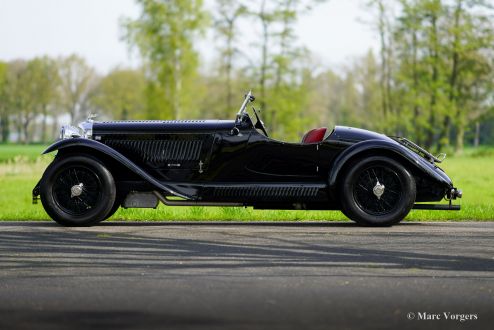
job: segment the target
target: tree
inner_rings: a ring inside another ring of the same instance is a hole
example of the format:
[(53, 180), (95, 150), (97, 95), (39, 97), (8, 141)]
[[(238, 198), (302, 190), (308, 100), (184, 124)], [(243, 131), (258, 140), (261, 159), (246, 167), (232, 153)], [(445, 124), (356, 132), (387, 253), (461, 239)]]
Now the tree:
[(34, 104), (33, 91), (34, 93), (31, 77), (32, 70), (28, 70), (28, 62), (20, 60), (9, 62), (6, 83), (6, 99), (7, 105), (12, 115), (17, 132), (17, 140), (27, 144), (30, 140), (29, 131), (29, 127), (36, 115), (33, 105)]
[(126, 120), (132, 118), (142, 118), (145, 105), (145, 79), (142, 70), (122, 69), (115, 69), (101, 79), (95, 90), (95, 94), (91, 101), (92, 106), (113, 118), (121, 120)]
[[(282, 128), (287, 124), (292, 124), (297, 128), (297, 118), (301, 118), (301, 109), (306, 102), (308, 89), (304, 88), (309, 86), (310, 69), (306, 66), (295, 64), (299, 62), (305, 64), (304, 58), (310, 58), (308, 50), (296, 43), (295, 28), (299, 15), (309, 12), (315, 4), (324, 2), (324, 0), (308, 0), (304, 1), (286, 0), (279, 0), (273, 1), (259, 0), (257, 4), (259, 9), (249, 12), (259, 23), (261, 28), (261, 37), (258, 45), (260, 50), (259, 65), (256, 71), (259, 91), (260, 105), (264, 112), (269, 129), (276, 135), (278, 128), (282, 131), (294, 131)], [(280, 116), (277, 116), (277, 110), (280, 110)]]
[(10, 132), (10, 115), (9, 108), (7, 100), (7, 84), (8, 64), (4, 62), (0, 62), (0, 129), (1, 133), (0, 136), (1, 142), (7, 142), (9, 138)]
[[(382, 117), (382, 96), (379, 92), (380, 87), (382, 87), (381, 82), (380, 67), (375, 57), (374, 53), (370, 50), (365, 57), (361, 59), (360, 63), (357, 63), (354, 69), (357, 82), (357, 88), (360, 92), (358, 105), (354, 111), (357, 110), (355, 116), (358, 121), (359, 128), (361, 127), (382, 132), (386, 131), (386, 123), (381, 120), (375, 120)], [(394, 126), (399, 130), (401, 122), (396, 122)]]
[(238, 49), (235, 45), (239, 32), (237, 28), (239, 19), (246, 16), (247, 12), (247, 8), (240, 0), (217, 0), (217, 6), (216, 15), (214, 18), (214, 24), (215, 30), (220, 39), (223, 39), (224, 45), (219, 49), (220, 63), (220, 76), (222, 76), (224, 80), (224, 87), (226, 88), (224, 108), (223, 114), (230, 114), (234, 106), (233, 93), (233, 84), (234, 62), (235, 55), (239, 53)]
[(66, 112), (69, 114), (71, 123), (72, 123), (82, 118), (81, 117), (86, 115), (89, 110), (89, 102), (95, 87), (97, 77), (94, 69), (88, 65), (84, 59), (76, 55), (72, 55), (65, 58), (61, 58), (58, 63), (59, 67), (59, 74), (61, 83), (60, 90), (61, 103)]
[[(456, 134), (456, 150), (460, 151), (463, 147), (465, 129), (491, 109), (489, 97), (493, 93), (491, 64), (494, 33), (490, 18), (491, 13), (486, 1), (480, 0), (456, 0), (452, 1), (430, 0), (398, 0), (400, 10), (396, 21), (387, 14), (389, 1), (373, 0), (370, 5), (377, 7), (380, 13), (377, 19), (382, 42), (381, 53), (382, 78), (380, 88), (383, 101), (384, 114), (392, 115), (386, 123), (392, 130), (412, 132), (412, 137), (428, 148), (436, 148), (443, 149), (449, 146), (452, 132)], [(383, 33), (389, 30), (390, 38), (385, 38)], [(396, 70), (389, 70), (389, 62)], [(393, 102), (394, 97), (401, 102)]]
[[(46, 123), (49, 110), (53, 107), (57, 98), (58, 76), (57, 69), (53, 60), (45, 57), (24, 61), (18, 60), (9, 63), (5, 83), (2, 94), (2, 108), (7, 109), (6, 118), (13, 117), (17, 130), (18, 140), (27, 143), (32, 142), (33, 136), (31, 128), (36, 118), (40, 115), (42, 120), (41, 133), (40, 137), (42, 141), (46, 141)], [(4, 139), (8, 140), (8, 131), (6, 131)]]
[(27, 69), (27, 73), (29, 82), (28, 86), (31, 86), (31, 97), (32, 99), (30, 112), (36, 115), (40, 113), (42, 117), (41, 130), (41, 142), (47, 142), (47, 119), (50, 114), (55, 115), (54, 111), (59, 98), (59, 94), (60, 78), (56, 61), (45, 56), (45, 57), (36, 58), (28, 62)]
[[(465, 130), (468, 125), (474, 125), (483, 116), (492, 111), (492, 95), (494, 91), (492, 81), (494, 77), (492, 67), (492, 55), (494, 39), (494, 28), (492, 24), (492, 7), (490, 2), (481, 0), (457, 0), (449, 10), (453, 19), (449, 20), (448, 28), (450, 45), (447, 50), (450, 58), (450, 72), (448, 82), (449, 100), (452, 106), (454, 117), (453, 123), (456, 129), (456, 138), (455, 149), (457, 153), (461, 153), (463, 149)], [(449, 126), (451, 117), (448, 112), (444, 124), (443, 137), (447, 144), (449, 141)]]
[(207, 16), (203, 8), (203, 0), (197, 0), (186, 1), (174, 0), (164, 1), (160, 0), (137, 0), (141, 7), (141, 16), (135, 20), (127, 20), (123, 23), (127, 33), (125, 38), (129, 44), (138, 48), (141, 55), (144, 59), (149, 82), (147, 92), (149, 100), (147, 112), (149, 117), (158, 117), (179, 118), (183, 108), (191, 106), (195, 97), (193, 88), (197, 74), (198, 56), (193, 47), (193, 40), (202, 33), (207, 23)]

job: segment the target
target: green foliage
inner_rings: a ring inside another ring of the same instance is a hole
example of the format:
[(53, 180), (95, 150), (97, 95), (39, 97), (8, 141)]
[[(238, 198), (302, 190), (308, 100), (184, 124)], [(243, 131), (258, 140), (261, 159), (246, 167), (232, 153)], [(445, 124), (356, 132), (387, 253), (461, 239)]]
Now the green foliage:
[(308, 124), (307, 107), (309, 103), (308, 97), (312, 86), (312, 71), (310, 67), (310, 54), (306, 49), (298, 44), (295, 32), (295, 27), (299, 16), (308, 12), (317, 4), (325, 1), (317, 0), (308, 0), (304, 1), (284, 0), (273, 1), (259, 0), (249, 7), (250, 15), (261, 28), (261, 34), (257, 46), (259, 50), (259, 65), (251, 69), (253, 80), (258, 82), (256, 94), (259, 100), (259, 107), (264, 111), (263, 116), (272, 137), (279, 139), (298, 141), (305, 131), (303, 127)]
[(215, 14), (213, 17), (214, 27), (216, 34), (223, 42), (219, 49), (219, 55), (218, 76), (214, 81), (222, 87), (214, 90), (217, 104), (214, 111), (220, 117), (230, 116), (235, 106), (234, 91), (238, 84), (238, 78), (234, 80), (234, 61), (236, 56), (240, 54), (240, 51), (236, 44), (239, 39), (238, 21), (243, 18), (248, 14), (247, 6), (238, 0), (220, 0), (216, 2)]
[(112, 118), (120, 120), (137, 119), (145, 119), (144, 111), (146, 82), (142, 70), (120, 69), (115, 69), (100, 80), (95, 90), (94, 96), (91, 100), (92, 106)]
[(90, 100), (93, 95), (96, 78), (96, 74), (94, 69), (88, 65), (84, 59), (76, 55), (72, 55), (60, 59), (58, 65), (60, 80), (61, 104), (66, 113), (70, 114), (70, 123), (76, 122), (88, 116), (90, 110), (89, 108)]
[[(59, 83), (59, 78), (56, 65), (53, 60), (47, 57), (33, 59), (29, 61), (15, 61), (8, 64), (4, 81), (4, 85), (0, 92), (3, 96), (1, 106), (5, 111), (3, 120), (13, 120), (20, 138), (25, 144), (32, 140), (32, 132), (30, 128), (36, 116), (41, 115), (45, 121), (51, 105), (57, 98), (57, 87)], [(45, 126), (43, 126), (41, 134), (41, 139), (45, 139)]]
[(8, 64), (0, 61), (0, 129), (1, 133), (0, 134), (0, 142), (6, 142), (10, 134), (9, 122), (9, 118), (10, 112), (9, 105), (7, 101), (7, 82), (8, 68)]
[[(100, 77), (84, 59), (76, 55), (58, 59), (40, 58), (0, 63), (0, 121), (1, 141), (12, 139), (25, 142), (50, 140), (57, 135), (59, 123), (68, 112), (71, 124), (75, 124), (93, 111), (114, 119), (142, 119), (233, 118), (244, 93), (252, 88), (271, 136), (279, 140), (298, 141), (305, 132), (315, 126), (349, 125), (375, 130), (386, 134), (406, 136), (432, 150), (461, 152), (464, 144), (492, 143), (494, 122), (494, 48), (493, 9), (488, 0), (366, 0), (380, 48), (337, 68), (327, 68), (312, 56), (296, 36), (297, 21), (326, 0), (218, 0), (203, 7), (203, 0), (137, 0), (141, 13), (138, 18), (124, 20), (125, 41), (140, 52), (144, 65), (137, 69), (118, 68)], [(209, 28), (214, 33), (216, 58), (207, 68), (200, 66), (200, 56), (194, 46)], [(248, 34), (255, 34), (254, 43), (247, 45), (240, 26), (249, 26)]]
[[(388, 77), (392, 86), (393, 98), (401, 102), (394, 102), (392, 109), (394, 117), (399, 117), (402, 122), (414, 124), (401, 127), (405, 133), (427, 147), (447, 148), (450, 143), (452, 129), (456, 134), (456, 150), (462, 150), (465, 129), (491, 110), (492, 78), (491, 58), (493, 47), (494, 30), (489, 18), (491, 14), (486, 2), (461, 0), (446, 2), (435, 0), (400, 0), (401, 11), (391, 27), (392, 43), (394, 47), (394, 74)], [(389, 126), (400, 129), (398, 121), (391, 121)]]
[(147, 106), (149, 115), (158, 115), (162, 118), (177, 118), (181, 117), (183, 109), (190, 109), (194, 104), (194, 82), (197, 76), (198, 55), (193, 46), (193, 39), (200, 35), (207, 23), (207, 15), (203, 8), (203, 0), (184, 1), (174, 0), (165, 1), (153, 0), (137, 0), (142, 9), (141, 16), (135, 20), (128, 20), (124, 23), (127, 33), (127, 40), (129, 44), (138, 48), (145, 62), (147, 77), (151, 86), (147, 89), (150, 100)]
[[(27, 70), (30, 90), (30, 94), (33, 99), (32, 107), (29, 112), (42, 115), (42, 124), (40, 128), (41, 134), (40, 139), (43, 143), (47, 141), (47, 117), (56, 113), (56, 109), (55, 104), (59, 102), (60, 96), (58, 88), (60, 85), (61, 81), (56, 61), (46, 56), (41, 58), (36, 58), (28, 63)], [(26, 142), (30, 142), (29, 138)]]

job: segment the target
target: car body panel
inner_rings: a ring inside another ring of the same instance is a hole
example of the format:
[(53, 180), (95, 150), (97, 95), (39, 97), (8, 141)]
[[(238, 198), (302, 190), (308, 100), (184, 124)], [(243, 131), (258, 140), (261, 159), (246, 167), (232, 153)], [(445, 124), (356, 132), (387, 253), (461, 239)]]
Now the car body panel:
[(399, 156), (399, 158), (404, 160), (414, 168), (419, 170), (430, 176), (433, 179), (442, 184), (452, 187), (452, 183), (445, 173), (437, 167), (429, 163), (422, 158), (406, 148), (402, 148), (397, 142), (384, 140), (369, 140), (365, 141), (361, 141), (351, 146), (338, 155), (338, 156), (334, 161), (331, 170), (329, 181), (331, 187), (335, 187), (339, 172), (340, 173), (350, 159), (357, 156), (363, 152), (377, 154), (381, 151), (391, 152)]
[(91, 125), (93, 137), (64, 139), (53, 144), (44, 153), (59, 150), (63, 154), (69, 151), (77, 153), (90, 152), (99, 152), (123, 165), (146, 183), (168, 196), (174, 196), (193, 201), (216, 202), (237, 202), (243, 205), (265, 208), (339, 209), (339, 201), (337, 197), (338, 180), (351, 160), (364, 154), (391, 153), (403, 160), (403, 164), (419, 173), (418, 177), (424, 185), (423, 194), (418, 196), (418, 200), (433, 201), (441, 199), (454, 185), (444, 172), (423, 158), (391, 138), (381, 134), (361, 129), (338, 126), (322, 141), (315, 143), (290, 143), (269, 138), (255, 128), (249, 116), (245, 115), (239, 120), (129, 121), (95, 122)]
[(47, 148), (42, 154), (46, 154), (55, 151), (72, 151), (76, 153), (83, 153), (87, 150), (100, 152), (112, 158), (116, 161), (123, 165), (134, 173), (153, 186), (176, 196), (188, 199), (192, 197), (177, 192), (170, 186), (155, 179), (154, 177), (120, 153), (109, 147), (97, 141), (81, 138), (75, 138), (68, 140), (61, 140), (56, 142)]

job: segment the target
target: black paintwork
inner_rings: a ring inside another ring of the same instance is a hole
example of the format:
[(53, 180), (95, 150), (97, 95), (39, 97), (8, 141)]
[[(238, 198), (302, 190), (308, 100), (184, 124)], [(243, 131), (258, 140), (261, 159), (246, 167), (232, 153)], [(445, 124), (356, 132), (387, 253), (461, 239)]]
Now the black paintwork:
[(344, 174), (346, 166), (356, 159), (370, 155), (383, 154), (397, 159), (414, 174), (417, 184), (417, 201), (439, 201), (453, 188), (452, 182), (444, 172), (432, 163), (393, 139), (384, 135), (360, 129), (338, 126), (321, 142), (308, 144), (282, 142), (267, 137), (256, 130), (249, 116), (244, 114), (235, 121), (221, 120), (151, 121), (94, 122), (91, 139), (77, 138), (58, 141), (47, 149), (45, 153), (58, 150), (58, 158), (68, 153), (89, 153), (105, 159), (109, 158), (122, 165), (128, 174), (119, 173), (120, 189), (133, 190), (158, 190), (169, 196), (178, 196), (189, 200), (213, 202), (235, 202), (260, 208), (278, 208), (339, 209), (338, 189), (339, 179)]

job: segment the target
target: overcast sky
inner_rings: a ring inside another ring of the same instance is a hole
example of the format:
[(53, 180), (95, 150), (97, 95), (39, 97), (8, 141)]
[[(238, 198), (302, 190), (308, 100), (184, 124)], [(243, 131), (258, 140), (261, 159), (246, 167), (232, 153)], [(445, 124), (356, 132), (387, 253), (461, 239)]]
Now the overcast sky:
[[(117, 66), (135, 66), (140, 62), (135, 55), (131, 56), (125, 43), (120, 40), (121, 31), (118, 21), (123, 17), (138, 17), (139, 9), (133, 0), (0, 0), (0, 60), (11, 60), (17, 58), (30, 58), (45, 54), (53, 56), (65, 55), (76, 53), (86, 58), (90, 64), (96, 67), (99, 72), (104, 73)], [(348, 63), (351, 59), (366, 53), (369, 48), (377, 46), (377, 35), (361, 20), (368, 20), (367, 12), (362, 8), (362, 0), (332, 0), (320, 6), (310, 14), (300, 19), (297, 30), (301, 43), (308, 47), (323, 64), (333, 66)], [(207, 62), (214, 54), (208, 40), (204, 40), (196, 45)], [(209, 4), (215, 0), (207, 0)]]

